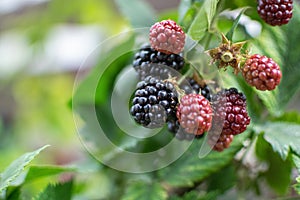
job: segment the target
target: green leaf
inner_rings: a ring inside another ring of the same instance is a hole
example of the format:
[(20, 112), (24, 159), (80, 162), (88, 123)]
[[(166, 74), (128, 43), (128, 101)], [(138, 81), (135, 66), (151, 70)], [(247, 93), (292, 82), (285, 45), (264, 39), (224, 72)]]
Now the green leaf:
[(30, 166), (29, 170), (28, 171), (26, 176), (25, 181), (26, 182), (32, 181), (43, 177), (57, 175), (64, 172), (75, 172), (76, 170), (75, 168), (59, 166), (49, 165), (42, 166), (38, 166), (34, 165), (36, 166)]
[(198, 153), (203, 142), (203, 140), (198, 140), (193, 143), (190, 148), (182, 157), (172, 164), (167, 168), (162, 169), (159, 174), (161, 180), (172, 186), (180, 187), (181, 186), (193, 186), (194, 182), (198, 182), (202, 180), (221, 169), (229, 163), (231, 162), (234, 156), (242, 147), (242, 143), (248, 135), (247, 132), (236, 137), (230, 148), (226, 149), (222, 153), (213, 151), (209, 153), (209, 154), (202, 158), (198, 158)]
[(277, 99), (278, 95), (278, 90), (276, 89), (272, 91), (261, 91), (254, 89), (256, 92), (259, 98), (261, 99), (268, 110), (272, 115), (277, 116), (281, 115), (283, 111), (280, 107), (279, 103)]
[(143, 182), (139, 181), (141, 182), (136, 182), (132, 183), (128, 186), (126, 191), (123, 197), (122, 196), (122, 200), (153, 200), (151, 199), (159, 200), (163, 200), (167, 199), (167, 193), (162, 187), (159, 183), (149, 183)]
[(17, 187), (9, 187), (7, 188), (6, 197), (5, 199), (8, 200), (21, 200), (21, 187), (19, 186)]
[(235, 186), (237, 179), (236, 170), (234, 165), (229, 165), (224, 168), (216, 173), (212, 175), (207, 179), (208, 181), (208, 191), (216, 191), (220, 194), (222, 194), (234, 186)]
[(297, 183), (293, 185), (294, 188), (299, 195), (300, 195), (300, 175), (298, 178), (297, 176), (297, 180), (296, 178)]
[(183, 197), (176, 196), (172, 196), (172, 197), (168, 199), (171, 200), (214, 200), (216, 199), (218, 195), (220, 195), (219, 193), (215, 191), (213, 192), (208, 192), (208, 193), (201, 191), (202, 192), (196, 191), (190, 191), (192, 192), (188, 192), (183, 195)]
[(280, 194), (285, 194), (290, 186), (291, 180), (292, 163), (290, 159), (288, 159), (284, 161), (278, 154), (274, 152), (270, 144), (265, 141), (263, 137), (259, 136), (258, 137), (256, 145), (256, 152), (258, 156), (261, 160), (266, 162), (268, 166), (268, 170), (265, 172), (263, 174), (266, 179), (268, 183), (274, 190)]
[(300, 156), (296, 155), (297, 154), (292, 154), (292, 157), (294, 164), (296, 167), (299, 173), (300, 173)]
[(272, 147), (274, 151), (278, 153), (281, 157), (281, 158), (285, 160), (288, 156), (290, 150), (292, 150), (299, 155), (300, 155), (300, 125), (284, 122), (268, 122), (262, 125), (257, 125), (253, 128), (257, 133), (264, 132), (263, 136), (266, 141), (271, 144)]
[(192, 5), (192, 1), (190, 0), (182, 0), (180, 3), (178, 10), (178, 19), (179, 23), (183, 23), (181, 22), (185, 19), (184, 18), (190, 9), (191, 9)]
[(287, 122), (300, 124), (300, 113), (295, 111), (291, 111), (293, 112), (286, 112), (281, 115), (282, 116), (272, 118), (272, 121), (282, 121)]
[(38, 196), (33, 199), (35, 200), (71, 200), (72, 195), (73, 181), (69, 181), (69, 182), (55, 184), (49, 184)]
[(202, 38), (208, 33), (206, 32), (211, 30), (212, 21), (215, 14), (216, 13), (217, 5), (219, 1), (220, 0), (206, 0), (203, 4), (201, 8), (196, 16), (189, 29), (187, 34), (191, 36), (191, 38), (198, 41), (202, 39)]
[[(125, 41), (122, 37), (122, 42), (115, 45), (111, 48), (112, 44), (111, 45), (112, 39), (104, 42), (101, 46), (104, 52), (101, 52), (101, 58), (93, 70), (89, 74), (80, 84), (76, 90), (73, 96), (72, 102), (75, 106), (82, 105), (88, 105), (103, 104), (107, 99), (110, 94), (115, 79), (120, 71), (127, 65), (128, 61), (132, 56), (128, 53), (132, 51), (134, 43), (134, 37), (130, 32), (128, 37)], [(115, 40), (119, 40), (120, 38), (116, 36)]]
[(43, 150), (49, 146), (50, 145), (46, 145), (40, 148), (35, 151), (27, 153), (23, 155), (11, 163), (0, 176), (0, 193), (9, 186), (10, 186), (11, 182), (15, 180), (25, 169), (26, 166)]
[(156, 19), (156, 15), (154, 10), (151, 6), (150, 4), (143, 0), (126, 0), (128, 1), (121, 0), (117, 0), (114, 2), (116, 2), (120, 10), (125, 17), (130, 21), (131, 25), (135, 28), (148, 27), (152, 25), (157, 21)]
[(243, 8), (240, 12), (236, 19), (235, 19), (233, 24), (231, 28), (226, 35), (226, 38), (231, 41), (232, 41), (233, 35), (233, 34), (239, 23), (239, 21), (241, 17), (247, 9), (248, 8)]

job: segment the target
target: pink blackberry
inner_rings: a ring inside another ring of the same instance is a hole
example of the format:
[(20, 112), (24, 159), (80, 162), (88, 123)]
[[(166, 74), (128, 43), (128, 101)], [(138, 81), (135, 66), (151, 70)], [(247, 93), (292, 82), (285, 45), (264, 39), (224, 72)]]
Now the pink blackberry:
[(177, 117), (181, 127), (188, 133), (196, 135), (201, 135), (205, 132), (209, 130), (211, 128), (212, 114), (212, 109), (210, 105), (210, 103), (206, 98), (201, 95), (197, 94), (187, 94), (189, 95), (185, 95), (181, 98), (180, 103), (177, 109)]
[(185, 34), (181, 28), (181, 27), (177, 25), (175, 21), (169, 20), (163, 20), (163, 21), (155, 23), (150, 29), (149, 38), (152, 49), (153, 48), (158, 51), (163, 52), (167, 54), (178, 54), (183, 50), (185, 43)]
[(258, 0), (258, 4), (257, 9), (258, 13), (263, 20), (268, 24), (272, 25), (273, 26), (277, 26), (283, 25), (288, 23), (292, 17), (293, 13), (292, 14), (293, 4), (293, 0)]
[(274, 90), (276, 87), (280, 82), (282, 76), (279, 65), (274, 61), (272, 59), (261, 55), (255, 54), (246, 60), (246, 61), (242, 69), (242, 72), (243, 76), (248, 84), (252, 86), (256, 87), (256, 89), (264, 91), (267, 90)]

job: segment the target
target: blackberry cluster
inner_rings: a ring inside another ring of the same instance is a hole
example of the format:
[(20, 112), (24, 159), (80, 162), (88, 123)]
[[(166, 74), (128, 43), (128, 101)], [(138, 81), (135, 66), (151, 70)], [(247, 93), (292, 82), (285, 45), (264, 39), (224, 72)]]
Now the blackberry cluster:
[(152, 47), (153, 48), (161, 52), (163, 52), (169, 54), (178, 54), (183, 50), (185, 43), (185, 34), (181, 28), (181, 27), (177, 25), (175, 21), (169, 20), (163, 20), (163, 21), (155, 23), (150, 29), (149, 37), (150, 43)]
[(147, 45), (143, 45), (140, 49), (135, 55), (134, 59), (133, 64), (134, 69), (136, 70), (141, 80), (145, 79), (149, 75), (153, 76), (157, 76), (161, 78), (162, 79), (166, 79), (173, 74), (172, 69), (179, 71), (182, 69), (185, 63), (184, 59), (181, 54), (166, 54), (155, 50), (150, 47), (150, 45), (146, 44)]
[(288, 23), (292, 17), (293, 13), (292, 14), (293, 4), (293, 0), (258, 0), (258, 4), (257, 9), (258, 13), (263, 20), (268, 24), (272, 25), (273, 26), (278, 26), (283, 25)]
[(272, 59), (265, 56), (262, 56), (258, 54), (254, 54), (249, 58), (246, 61), (242, 70), (242, 72), (243, 76), (248, 84), (252, 86), (256, 87), (256, 89), (264, 91), (265, 90), (274, 90), (276, 87), (280, 82), (282, 76), (279, 65)]
[(158, 128), (164, 126), (165, 122), (175, 114), (178, 102), (177, 93), (172, 83), (163, 81), (159, 79), (150, 76), (144, 79), (146, 80), (141, 81), (137, 84), (137, 88), (134, 95), (130, 112), (136, 122), (141, 125), (148, 128)]
[(246, 98), (244, 94), (240, 92), (235, 88), (231, 88), (229, 89), (224, 89), (219, 92), (212, 97), (212, 101), (214, 113), (214, 117), (213, 118), (214, 122), (211, 130), (209, 136), (209, 144), (215, 149), (219, 151), (223, 148), (223, 149), (228, 147), (232, 140), (233, 136), (241, 133), (245, 131), (247, 127), (250, 123), (250, 118), (247, 112)]

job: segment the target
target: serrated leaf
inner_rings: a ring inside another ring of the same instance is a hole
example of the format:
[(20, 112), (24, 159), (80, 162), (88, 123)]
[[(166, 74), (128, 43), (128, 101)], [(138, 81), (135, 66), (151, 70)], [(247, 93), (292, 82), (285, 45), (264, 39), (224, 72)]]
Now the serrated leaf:
[(126, 191), (123, 197), (122, 196), (122, 200), (155, 200), (163, 200), (167, 199), (167, 193), (162, 187), (159, 183), (149, 183), (143, 182), (139, 181), (141, 182), (136, 182), (132, 183), (128, 186)]
[(206, 0), (203, 4), (201, 8), (193, 21), (189, 29), (187, 34), (191, 36), (191, 38), (198, 41), (202, 39), (207, 33), (207, 31), (211, 30), (212, 21), (215, 14), (216, 13), (217, 5), (219, 1), (220, 0)]
[(0, 193), (9, 186), (10, 186), (10, 183), (16, 179), (24, 170), (27, 165), (43, 150), (48, 147), (50, 146), (48, 145), (46, 145), (40, 148), (35, 151), (27, 153), (23, 155), (11, 163), (0, 176)]
[(234, 21), (234, 22), (231, 28), (226, 35), (226, 38), (231, 41), (232, 41), (234, 31), (235, 31), (239, 23), (239, 21), (242, 15), (243, 15), (247, 8), (243, 8), (240, 12), (239, 14)]
[(272, 147), (275, 152), (279, 153), (282, 159), (286, 159), (290, 150), (292, 150), (299, 155), (300, 155), (300, 125), (291, 123), (283, 122), (268, 122), (262, 125), (256, 125), (254, 128), (255, 131), (259, 133), (260, 132), (264, 132), (263, 136), (267, 142), (271, 144)]
[(296, 178), (297, 183), (293, 185), (294, 188), (299, 195), (300, 195), (300, 175), (298, 178), (297, 176), (297, 180)]
[(300, 175), (300, 156), (296, 155), (297, 154), (292, 154), (292, 157), (294, 164), (296, 167)]
[(246, 132), (236, 137), (230, 148), (226, 149), (222, 153), (213, 151), (209, 153), (209, 154), (202, 158), (198, 158), (198, 153), (203, 141), (196, 141), (192, 144), (190, 149), (179, 159), (168, 167), (161, 170), (159, 174), (161, 180), (172, 186), (180, 187), (181, 186), (193, 186), (194, 182), (198, 182), (202, 180), (212, 174), (216, 172), (231, 162), (234, 156), (242, 147), (242, 143), (248, 135)]
[(270, 144), (264, 140), (264, 138), (260, 136), (259, 135), (257, 140), (256, 147), (256, 153), (260, 159), (261, 160), (267, 163), (269, 169), (265, 172), (263, 174), (266, 179), (268, 183), (277, 193), (281, 194), (285, 194), (290, 186), (291, 180), (292, 163), (290, 159), (288, 159), (284, 161), (278, 154), (274, 152)]
[(35, 200), (71, 200), (72, 195), (73, 181), (69, 181), (69, 182), (54, 184), (49, 184), (38, 196), (33, 199)]
[(25, 182), (27, 182), (35, 180), (43, 177), (57, 175), (64, 172), (75, 172), (76, 170), (75, 168), (59, 166), (49, 165), (40, 166), (34, 165), (36, 166), (30, 166), (30, 167), (26, 175)]
[(114, 2), (116, 2), (120, 10), (125, 17), (130, 21), (131, 25), (135, 28), (148, 27), (152, 25), (157, 21), (156, 19), (156, 15), (154, 10), (151, 6), (150, 4), (143, 0), (125, 0), (127, 1), (121, 0), (117, 0)]

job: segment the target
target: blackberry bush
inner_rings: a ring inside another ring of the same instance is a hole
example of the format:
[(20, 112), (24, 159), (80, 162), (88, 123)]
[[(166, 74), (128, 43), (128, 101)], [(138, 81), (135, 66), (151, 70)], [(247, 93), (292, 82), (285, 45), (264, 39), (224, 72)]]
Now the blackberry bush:
[[(78, 110), (82, 112), (82, 107), (96, 107), (98, 121), (108, 132), (106, 136), (121, 148), (107, 148), (97, 129), (87, 129), (92, 135), (84, 133), (82, 138), (88, 142), (87, 148), (92, 147), (91, 151), (106, 167), (100, 167), (100, 171), (109, 177), (107, 185), (117, 189), (103, 194), (103, 199), (123, 199), (140, 200), (144, 198), (165, 200), (170, 199), (248, 199), (299, 198), (300, 188), (299, 170), (300, 150), (300, 133), (299, 112), (295, 110), (297, 102), (294, 97), (299, 96), (300, 75), (299, 58), (298, 54), (300, 33), (297, 28), (300, 23), (300, 7), (298, 1), (282, 0), (241, 1), (181, 0), (179, 12), (165, 12), (162, 8), (156, 14), (144, 0), (133, 0), (129, 1), (117, 0), (122, 14), (127, 13), (126, 18), (135, 27), (146, 27), (144, 31), (130, 31), (127, 37), (107, 42), (103, 49), (110, 52), (107, 56), (99, 55), (104, 58), (90, 76), (79, 99), (84, 101)], [(126, 67), (131, 63), (142, 81), (134, 92), (129, 91), (136, 76)], [(149, 128), (160, 128), (155, 130), (138, 129), (127, 117), (129, 112), (137, 124)], [(134, 56), (130, 52), (142, 41), (148, 41), (150, 45), (141, 47)], [(114, 105), (109, 101), (115, 96), (108, 93), (113, 87), (118, 99)], [(106, 77), (97, 78), (97, 72), (107, 68), (106, 64), (111, 68), (105, 71)], [(125, 108), (126, 115), (117, 113), (123, 111), (129, 98), (131, 104)], [(109, 104), (114, 111), (112, 116), (108, 114)], [(111, 46), (119, 41), (125, 41), (115, 47)], [(97, 94), (85, 94), (96, 89)], [(130, 79), (119, 82), (119, 77)], [(138, 177), (129, 173), (142, 173)], [(97, 87), (92, 87), (91, 83), (98, 83)], [(127, 173), (115, 173), (118, 169)], [(118, 117), (115, 123), (112, 117)], [(191, 88), (186, 87), (186, 83), (190, 84)], [(171, 89), (165, 84), (172, 84)], [(84, 111), (83, 115), (91, 114)], [(88, 121), (90, 116), (84, 116)], [(169, 19), (176, 19), (176, 23)], [(180, 140), (194, 140), (189, 142)]]

